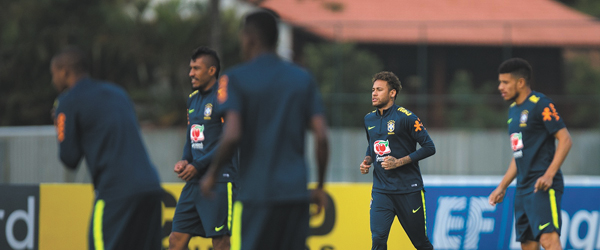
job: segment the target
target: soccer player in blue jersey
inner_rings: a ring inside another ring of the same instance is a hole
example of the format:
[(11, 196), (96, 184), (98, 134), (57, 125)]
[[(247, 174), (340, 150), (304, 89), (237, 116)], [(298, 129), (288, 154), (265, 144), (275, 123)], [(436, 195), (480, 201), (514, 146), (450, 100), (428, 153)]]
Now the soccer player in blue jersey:
[[(372, 104), (376, 109), (365, 116), (364, 121), (368, 144), (365, 159), (360, 165), (361, 174), (367, 174), (373, 163), (373, 183), (370, 216), (370, 225), (372, 236), (372, 249), (387, 249), (387, 241), (393, 220), (397, 216), (412, 243), (416, 249), (434, 249), (426, 234), (426, 213), (423, 182), (418, 162), (434, 154), (435, 150), (434, 144), (420, 119), (412, 112), (395, 104), (395, 100), (401, 89), (400, 81), (394, 73), (385, 71), (373, 75)], [(416, 150), (417, 143), (422, 147)]]
[(507, 171), (499, 185), (489, 196), (489, 204), (494, 205), (503, 201), (507, 187), (517, 177), (517, 186), (515, 196), (515, 224), (517, 241), (521, 242), (521, 248), (525, 250), (539, 249), (540, 245), (545, 249), (550, 250), (562, 249), (559, 237), (561, 225), (561, 199), (564, 188), (563, 177), (560, 168), (570, 149), (572, 141), (569, 133), (553, 102), (543, 94), (532, 90), (530, 84), (532, 76), (532, 68), (528, 62), (519, 58), (513, 58), (502, 63), (499, 68), (499, 84), (498, 88), (504, 100), (512, 103), (509, 108), (508, 123), (510, 139), (513, 152), (513, 157)]
[[(226, 119), (225, 130), (215, 158), (202, 182), (203, 191), (209, 194), (218, 171), (231, 156), (239, 145), (240, 165), (238, 179), (240, 184), (239, 199), (235, 202), (233, 228), (231, 242), (232, 249), (255, 250), (304, 250), (309, 227), (309, 199), (316, 201), (321, 209), (326, 201), (326, 195), (323, 189), (328, 153), (327, 127), (317, 86), (310, 74), (299, 67), (284, 61), (275, 54), (278, 36), (277, 19), (271, 12), (259, 11), (246, 15), (241, 33), (242, 56), (247, 62), (230, 70), (219, 79), (221, 101), (225, 101)], [(315, 138), (318, 169), (318, 185), (311, 193), (307, 190), (308, 172), (305, 156), (305, 132), (311, 128)]]
[(68, 169), (76, 169), (82, 157), (85, 157), (88, 169), (91, 174), (96, 197), (89, 233), (89, 249), (101, 250), (108, 249), (153, 249), (157, 250), (161, 248), (161, 233), (162, 211), (161, 200), (163, 192), (158, 175), (147, 154), (141, 138), (133, 104), (124, 90), (113, 84), (96, 80), (89, 77), (89, 64), (81, 50), (74, 48), (68, 48), (54, 56), (51, 62), (52, 83), (60, 93), (54, 108), (55, 123), (59, 145), (59, 157)]
[(182, 180), (186, 181), (177, 205), (173, 220), (172, 232), (169, 238), (169, 249), (186, 249), (192, 236), (211, 238), (214, 250), (228, 250), (230, 246), (229, 240), (233, 202), (234, 180), (237, 162), (230, 158), (225, 164), (225, 169), (219, 173), (219, 177), (216, 186), (216, 196), (209, 198), (201, 196), (198, 183), (199, 179), (205, 174), (212, 159), (223, 129), (223, 120), (218, 108), (220, 104), (217, 99), (218, 87), (216, 83), (220, 70), (220, 61), (216, 52), (206, 47), (199, 47), (192, 53), (189, 76), (191, 80), (193, 92), (189, 96), (187, 104), (188, 126), (182, 159), (174, 165), (174, 170)]

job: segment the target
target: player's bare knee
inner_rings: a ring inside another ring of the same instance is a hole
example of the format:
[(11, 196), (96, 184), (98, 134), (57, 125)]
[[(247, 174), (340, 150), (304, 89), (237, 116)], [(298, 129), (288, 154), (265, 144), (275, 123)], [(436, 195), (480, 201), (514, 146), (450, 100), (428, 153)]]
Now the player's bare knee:
[(186, 249), (185, 238), (184, 236), (173, 232), (169, 235), (169, 250), (182, 250)]
[(554, 232), (550, 233), (545, 233), (541, 235), (540, 240), (540, 244), (544, 249), (549, 250), (562, 250), (562, 247), (560, 243), (560, 238), (557, 232)]
[(212, 240), (214, 250), (228, 250), (230, 249), (230, 245), (229, 236), (220, 236), (216, 237), (213, 237)]

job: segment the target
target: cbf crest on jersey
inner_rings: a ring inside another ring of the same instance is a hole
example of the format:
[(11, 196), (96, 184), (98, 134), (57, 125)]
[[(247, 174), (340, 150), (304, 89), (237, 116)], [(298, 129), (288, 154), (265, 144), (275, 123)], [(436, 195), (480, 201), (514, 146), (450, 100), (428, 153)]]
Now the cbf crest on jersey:
[(204, 120), (209, 120), (211, 119), (212, 109), (213, 107), (211, 103), (209, 103), (205, 105), (204, 114)]
[(520, 118), (520, 122), (519, 126), (521, 127), (525, 127), (527, 126), (528, 114), (529, 113), (528, 110), (523, 110), (521, 113)]
[(395, 126), (395, 120), (389, 120), (387, 123), (387, 128), (388, 134), (394, 134)]

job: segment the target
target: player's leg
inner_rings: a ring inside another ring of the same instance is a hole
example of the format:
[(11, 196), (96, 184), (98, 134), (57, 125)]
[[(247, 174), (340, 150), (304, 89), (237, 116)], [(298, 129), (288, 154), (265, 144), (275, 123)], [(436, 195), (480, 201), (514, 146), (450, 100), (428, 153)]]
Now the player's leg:
[(88, 240), (88, 249), (93, 250), (97, 250), (104, 249), (105, 242), (104, 238), (104, 213), (106, 202), (102, 198), (97, 198), (94, 204), (93, 209), (92, 216), (90, 224)]
[(169, 250), (184, 250), (188, 249), (188, 245), (191, 238), (191, 235), (186, 233), (176, 232), (174, 231), (170, 233), (169, 238)]
[(215, 250), (229, 250), (230, 248), (230, 236), (228, 235), (225, 235), (221, 236), (217, 236), (212, 238), (212, 242), (213, 248)]
[(161, 200), (163, 193), (162, 189), (118, 197), (106, 196), (98, 199), (94, 207), (91, 230), (93, 240), (90, 244), (90, 249), (149, 249), (156, 250), (161, 249), (161, 232), (162, 210)]
[(540, 242), (541, 246), (545, 249), (553, 249), (551, 250), (561, 249), (560, 239), (559, 235), (562, 222), (560, 217), (562, 192), (550, 189), (547, 191), (540, 191), (531, 194), (531, 201), (526, 209), (527, 214), (530, 219), (534, 238)]
[(173, 218), (172, 231), (169, 237), (169, 249), (187, 249), (190, 239), (194, 236), (202, 236), (205, 234), (201, 220), (196, 207), (197, 199), (197, 194), (198, 184), (190, 182), (185, 184), (183, 188), (177, 204)]
[(374, 192), (372, 192), (372, 196), (370, 212), (370, 226), (372, 237), (372, 250), (383, 250), (387, 249), (387, 242), (392, 223), (396, 215), (394, 209), (393, 204), (388, 195)]
[(304, 250), (306, 246), (306, 240), (308, 235), (309, 225), (309, 205), (308, 201), (294, 201), (283, 203), (273, 204), (267, 217), (259, 239), (257, 242), (256, 250), (263, 249), (269, 249)]
[(196, 204), (206, 237), (212, 239), (214, 250), (228, 250), (230, 247), (230, 239), (233, 210), (233, 193), (234, 187), (233, 183), (230, 182), (226, 183), (218, 183), (216, 184), (213, 197), (207, 198), (200, 196), (199, 200)]
[(309, 227), (309, 206), (308, 201), (301, 201), (288, 203), (274, 204), (263, 204), (255, 202), (245, 202), (237, 201), (234, 206), (234, 214), (231, 244), (231, 250), (251, 250), (274, 249), (299, 250), (304, 250)]
[(527, 250), (534, 249), (539, 250), (539, 244), (533, 236), (530, 224), (530, 221), (525, 211), (526, 202), (529, 197), (525, 194), (520, 194), (516, 193), (514, 197), (514, 209), (515, 225), (516, 241), (520, 242), (522, 250)]
[(398, 215), (398, 218), (414, 247), (418, 250), (432, 250), (433, 247), (427, 235), (426, 218), (425, 194), (423, 190), (422, 191), (405, 194), (393, 195), (393, 203)]
[(540, 246), (539, 242), (535, 241), (527, 240), (521, 242), (521, 249), (524, 250), (540, 250)]
[(540, 238), (540, 243), (545, 250), (562, 250), (559, 233), (555, 232), (550, 232), (552, 233), (543, 233)]
[(159, 192), (153, 192), (138, 194), (132, 199), (133, 201), (129, 208), (128, 217), (123, 235), (118, 245), (115, 249), (153, 249), (157, 250), (162, 249), (161, 243), (162, 233), (162, 202), (163, 192), (162, 188)]

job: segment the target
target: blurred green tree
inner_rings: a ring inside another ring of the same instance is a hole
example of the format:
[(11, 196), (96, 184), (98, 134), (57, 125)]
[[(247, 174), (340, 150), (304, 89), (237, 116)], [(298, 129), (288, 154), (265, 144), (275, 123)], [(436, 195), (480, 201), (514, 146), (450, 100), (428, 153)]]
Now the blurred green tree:
[(564, 114), (569, 116), (569, 126), (584, 128), (600, 127), (600, 120), (598, 108), (598, 96), (600, 96), (600, 69), (593, 66), (588, 57), (580, 55), (565, 61), (566, 92), (572, 98), (577, 99), (577, 102), (568, 102), (575, 106), (570, 109), (574, 111), (570, 114)]
[(497, 95), (496, 84), (491, 82), (482, 84), (479, 88), (475, 88), (472, 78), (472, 74), (466, 70), (457, 70), (449, 87), (449, 104), (450, 108), (445, 119), (451, 128), (502, 128), (506, 117), (506, 111), (500, 110), (494, 105)]
[(373, 75), (383, 69), (383, 64), (379, 58), (374, 54), (366, 50), (358, 48), (355, 44), (349, 43), (320, 43), (318, 44), (307, 44), (304, 48), (304, 61), (306, 66), (314, 75), (319, 85), (330, 119), (329, 123), (333, 126), (362, 127), (364, 115), (373, 110), (370, 100), (372, 84), (371, 80)]
[[(0, 126), (15, 125), (36, 125), (52, 123), (49, 111), (57, 94), (50, 85), (49, 61), (53, 54), (68, 45), (76, 45), (90, 52), (93, 67), (92, 76), (114, 82), (126, 88), (134, 99), (141, 122), (160, 126), (184, 125), (186, 117), (184, 113), (186, 98), (190, 90), (187, 70), (191, 51), (198, 46), (210, 44), (209, 10), (203, 3), (174, 0), (151, 6), (148, 1), (114, 0), (91, 0), (87, 1), (65, 0), (56, 1), (38, 0), (2, 1), (0, 12), (0, 89)], [(222, 58), (224, 68), (239, 62), (239, 55), (237, 34), (239, 21), (232, 11), (225, 11), (221, 16)]]
[(600, 1), (596, 0), (560, 0), (560, 2), (562, 2), (582, 12), (597, 17), (595, 18), (600, 18)]

